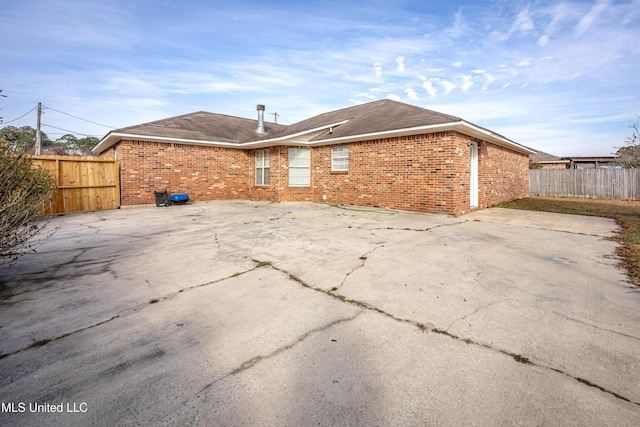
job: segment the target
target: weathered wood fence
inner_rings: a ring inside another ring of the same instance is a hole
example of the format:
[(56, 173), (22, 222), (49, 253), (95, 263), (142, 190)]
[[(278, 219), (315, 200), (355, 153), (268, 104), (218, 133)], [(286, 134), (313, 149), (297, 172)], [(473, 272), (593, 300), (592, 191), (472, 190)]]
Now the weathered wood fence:
[(119, 208), (120, 198), (120, 186), (117, 160), (83, 156), (33, 156), (33, 163), (49, 171), (56, 181), (58, 190), (46, 207), (43, 215), (111, 209)]
[(640, 200), (640, 169), (569, 169), (565, 170), (539, 169), (529, 171), (529, 192), (530, 196), (565, 197), (626, 200)]

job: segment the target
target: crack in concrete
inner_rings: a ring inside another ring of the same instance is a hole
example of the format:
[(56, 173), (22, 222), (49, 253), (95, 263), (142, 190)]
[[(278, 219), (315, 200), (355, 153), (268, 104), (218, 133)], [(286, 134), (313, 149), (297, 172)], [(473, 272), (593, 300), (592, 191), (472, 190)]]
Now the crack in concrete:
[(261, 356), (257, 356), (244, 362), (238, 367), (232, 371), (227, 375), (234, 375), (252, 367), (263, 360), (271, 358), (292, 348), (303, 341), (311, 335), (330, 328), (338, 324), (354, 320), (364, 311), (362, 309), (353, 316), (336, 320), (325, 325), (306, 332), (290, 343), (276, 349), (267, 355)]
[(371, 250), (365, 253), (359, 257), (359, 260), (361, 260), (361, 264), (355, 267), (350, 271), (345, 274), (345, 276), (339, 286), (332, 288), (332, 292), (340, 289), (345, 283), (348, 277), (357, 270), (365, 266), (366, 261), (369, 255), (376, 251), (377, 250), (385, 246), (384, 244), (380, 244), (380, 245), (375, 247)]
[(54, 338), (35, 341), (28, 346), (21, 349), (16, 350), (12, 352), (4, 354), (0, 354), (0, 359), (17, 354), (30, 349), (34, 348), (41, 347), (54, 341), (60, 340), (69, 336), (103, 325), (108, 323), (120, 317), (120, 315), (116, 315), (107, 319), (91, 325), (77, 329), (73, 331), (65, 333)]
[(117, 314), (106, 320), (87, 326), (68, 332), (62, 334), (54, 338), (47, 338), (36, 341), (28, 346), (5, 354), (0, 354), (0, 359), (11, 356), (29, 349), (42, 346), (47, 344), (87, 330), (107, 323), (123, 316), (128, 313), (132, 313), (137, 312), (144, 308), (157, 303), (163, 300), (169, 300), (181, 293), (195, 289), (216, 284), (221, 282), (247, 273), (270, 264), (266, 263), (256, 262), (256, 265), (249, 269), (241, 272), (235, 273), (229, 276), (212, 281), (180, 289), (180, 290), (166, 294), (159, 298), (155, 298), (150, 301), (135, 305), (135, 306), (122, 309)]
[(474, 219), (473, 222), (483, 222), (491, 224), (495, 224), (505, 226), (523, 228), (528, 228), (532, 229), (548, 231), (553, 232), (557, 232), (569, 234), (589, 236), (592, 237), (597, 237), (605, 239), (611, 239), (616, 236), (607, 236), (600, 234), (592, 234), (583, 232), (571, 231), (567, 230), (553, 229), (516, 224), (499, 223), (497, 222), (482, 220), (478, 219)]
[[(403, 319), (374, 306), (366, 302), (350, 299), (345, 296), (333, 293), (333, 291), (326, 291), (309, 284), (288, 272), (269, 263), (265, 265), (288, 275), (290, 279), (295, 281), (307, 288), (322, 293), (345, 302), (357, 305), (365, 309), (377, 312), (396, 321), (411, 324), (423, 332), (427, 332), (428, 328), (435, 333), (446, 336), (457, 341), (461, 341), (468, 345), (477, 345), (492, 351), (512, 357), (516, 362), (541, 368), (550, 370), (562, 374), (583, 384), (598, 389), (615, 397), (633, 404), (640, 406), (640, 402), (633, 401), (626, 397), (605, 388), (586, 379), (569, 374), (559, 369), (533, 362), (528, 358), (522, 355), (516, 354), (489, 344), (482, 343), (468, 338), (462, 338), (450, 333), (446, 330), (440, 329), (429, 323), (428, 325), (409, 319)], [(504, 301), (504, 300), (494, 302), (489, 305)]]
[(291, 342), (274, 350), (270, 353), (266, 355), (258, 355), (240, 364), (238, 367), (207, 384), (196, 393), (196, 397), (187, 400), (182, 403), (185, 404), (194, 399), (217, 383), (222, 381), (231, 376), (238, 374), (247, 370), (264, 360), (272, 358), (284, 352), (293, 348), (305, 340), (312, 335), (321, 332), (341, 323), (349, 322), (354, 320), (364, 312), (361, 310), (352, 316), (335, 320), (327, 324), (310, 330), (299, 336)]
[(157, 237), (138, 236), (126, 234), (108, 233), (103, 233), (101, 228), (98, 227), (90, 224), (81, 224), (84, 226), (95, 231), (94, 235), (106, 236), (125, 237), (144, 240), (152, 240)]
[(579, 319), (573, 318), (561, 313), (555, 312), (557, 311), (552, 311), (552, 313), (571, 321), (578, 323), (604, 331), (616, 334), (617, 335), (623, 336), (637, 340), (640, 340), (640, 337), (635, 336), (628, 334), (605, 328), (583, 321)]
[(404, 228), (392, 227), (373, 227), (375, 228), (358, 227), (359, 229), (363, 229), (371, 231), (374, 230), (389, 230), (404, 231), (425, 232), (434, 230), (438, 228), (445, 227), (449, 227), (454, 226), (468, 222), (468, 220), (462, 220), (447, 224), (439, 224), (432, 227), (424, 228), (425, 229), (405, 227)]
[(272, 218), (258, 220), (252, 221), (243, 222), (243, 224), (257, 224), (270, 221), (274, 221), (282, 219), (287, 215), (293, 213), (292, 211), (288, 211), (276, 216)]
[(509, 300), (508, 298), (504, 298), (487, 304), (482, 305), (476, 308), (473, 312), (469, 313), (462, 317), (458, 319), (453, 321), (445, 330), (445, 331), (449, 331), (455, 324), (468, 318), (469, 317), (473, 316), (483, 309), (486, 309), (496, 304)]

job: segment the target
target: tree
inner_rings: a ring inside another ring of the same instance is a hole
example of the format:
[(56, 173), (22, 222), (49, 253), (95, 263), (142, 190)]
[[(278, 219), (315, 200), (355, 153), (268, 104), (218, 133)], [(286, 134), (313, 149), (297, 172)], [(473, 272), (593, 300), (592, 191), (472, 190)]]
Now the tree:
[(639, 119), (630, 125), (633, 134), (625, 139), (625, 146), (618, 149), (616, 153), (617, 158), (615, 163), (622, 168), (640, 168), (640, 116)]
[[(31, 157), (27, 155), (25, 150), (0, 137), (0, 260), (5, 259), (14, 260), (25, 253), (32, 252), (52, 234), (56, 229), (44, 233), (44, 229), (49, 221), (38, 221), (35, 217), (42, 212), (45, 203), (50, 200), (57, 188), (54, 180), (47, 171), (33, 166)], [(44, 237), (34, 239), (39, 234)]]
[[(23, 126), (19, 128), (12, 126), (6, 126), (0, 130), (0, 138), (4, 139), (18, 151), (25, 151), (25, 152), (34, 147), (35, 144), (36, 130), (29, 126)], [(42, 147), (50, 147), (54, 144), (45, 133), (41, 131), (41, 139)]]
[(533, 170), (538, 169), (542, 169), (543, 167), (543, 165), (541, 163), (530, 160), (529, 163), (529, 169)]
[(97, 138), (88, 136), (83, 138), (78, 138), (71, 134), (66, 134), (54, 141), (52, 149), (55, 154), (62, 155), (91, 155), (91, 149), (98, 144), (99, 140)]

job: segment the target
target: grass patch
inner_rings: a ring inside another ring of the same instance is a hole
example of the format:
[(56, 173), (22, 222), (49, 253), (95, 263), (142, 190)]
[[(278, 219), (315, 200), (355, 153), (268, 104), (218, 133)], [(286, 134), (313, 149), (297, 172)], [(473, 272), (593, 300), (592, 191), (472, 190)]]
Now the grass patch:
[(454, 339), (458, 339), (460, 338), (456, 335), (452, 334), (447, 331), (440, 329), (436, 328), (432, 328), (432, 332), (443, 335), (447, 336)]
[(530, 197), (522, 199), (498, 204), (497, 207), (516, 209), (540, 211), (603, 217), (614, 219), (621, 228), (613, 239), (619, 244), (616, 253), (620, 260), (620, 267), (626, 269), (629, 281), (635, 285), (640, 287), (640, 201), (601, 200), (591, 199), (561, 198)]
[(265, 261), (261, 261), (256, 259), (252, 259), (253, 262), (256, 263), (255, 269), (256, 268), (258, 268), (266, 266), (271, 266), (272, 264), (271, 262)]

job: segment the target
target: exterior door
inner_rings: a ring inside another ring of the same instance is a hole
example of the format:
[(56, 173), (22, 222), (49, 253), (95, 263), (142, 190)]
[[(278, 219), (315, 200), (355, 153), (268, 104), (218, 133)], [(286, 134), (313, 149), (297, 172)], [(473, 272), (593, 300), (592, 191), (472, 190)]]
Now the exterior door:
[(470, 207), (478, 207), (478, 144), (474, 142), (469, 143), (470, 149)]

